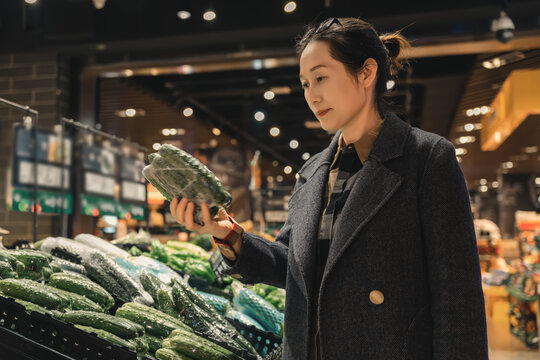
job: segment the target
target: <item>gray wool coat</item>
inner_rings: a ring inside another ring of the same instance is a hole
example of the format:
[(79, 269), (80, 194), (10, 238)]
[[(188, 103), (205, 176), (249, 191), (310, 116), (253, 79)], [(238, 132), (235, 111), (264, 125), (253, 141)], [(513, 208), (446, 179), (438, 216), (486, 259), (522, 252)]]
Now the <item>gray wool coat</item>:
[(283, 358), (287, 360), (308, 360), (313, 311), (317, 311), (320, 325), (320, 355), (322, 359), (367, 359), (372, 360), (411, 359), (488, 359), (484, 305), (475, 235), (467, 188), (452, 144), (442, 137), (411, 127), (392, 113), (388, 113), (370, 154), (359, 173), (348, 199), (336, 224), (318, 298), (314, 298), (316, 282), (316, 246), (324, 190), (327, 184), (330, 164), (337, 149), (339, 132), (333, 139), (328, 148), (308, 160), (299, 172), (299, 177), (289, 202), (289, 216), (274, 243), (245, 232), (241, 253), (227, 273), (243, 275), (242, 281), (251, 283), (262, 282), (286, 288), (286, 303)]

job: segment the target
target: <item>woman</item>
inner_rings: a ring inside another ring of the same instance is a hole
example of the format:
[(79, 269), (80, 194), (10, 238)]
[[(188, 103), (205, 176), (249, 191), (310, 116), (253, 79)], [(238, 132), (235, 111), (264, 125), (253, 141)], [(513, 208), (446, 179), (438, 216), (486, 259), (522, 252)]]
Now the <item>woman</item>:
[(300, 60), (300, 79), (307, 103), (326, 131), (337, 132), (329, 147), (306, 162), (300, 171), (289, 205), (288, 219), (273, 243), (244, 231), (224, 211), (215, 219), (211, 219), (206, 205), (202, 206), (205, 226), (201, 227), (193, 223), (193, 204), (186, 199), (172, 201), (170, 208), (174, 217), (189, 229), (212, 234), (231, 267), (230, 273), (239, 275), (245, 283), (261, 282), (287, 288), (283, 359), (488, 359), (484, 307), (476, 243), (467, 189), (451, 143), (441, 137), (409, 126), (392, 113), (384, 111), (383, 97), (388, 79), (401, 65), (399, 55), (408, 44), (399, 33), (379, 37), (370, 24), (355, 18), (328, 19), (317, 27), (310, 27), (296, 46)]

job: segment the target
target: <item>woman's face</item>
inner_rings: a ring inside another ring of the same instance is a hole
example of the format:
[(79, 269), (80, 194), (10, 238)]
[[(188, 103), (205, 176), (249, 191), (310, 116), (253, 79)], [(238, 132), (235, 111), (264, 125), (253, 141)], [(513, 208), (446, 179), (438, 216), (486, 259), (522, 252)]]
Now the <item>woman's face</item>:
[(359, 118), (359, 114), (366, 105), (366, 89), (364, 80), (362, 76), (357, 76), (357, 81), (346, 69), (343, 63), (331, 57), (328, 43), (324, 41), (312, 41), (306, 47), (300, 56), (300, 81), (304, 90), (304, 96), (309, 107), (321, 124), (323, 129), (330, 132), (334, 132), (345, 127)]

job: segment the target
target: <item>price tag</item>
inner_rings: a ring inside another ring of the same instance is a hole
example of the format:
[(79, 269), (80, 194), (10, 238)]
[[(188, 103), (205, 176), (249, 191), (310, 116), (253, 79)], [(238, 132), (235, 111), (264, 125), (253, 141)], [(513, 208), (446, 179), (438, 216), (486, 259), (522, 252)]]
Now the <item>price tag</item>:
[[(63, 171), (64, 178), (63, 187), (65, 189), (69, 188), (69, 171), (56, 166), (44, 164), (38, 164), (37, 169), (38, 175), (37, 180), (38, 186), (40, 186), (60, 189), (62, 184), (61, 177)], [(20, 184), (29, 185), (34, 184), (34, 163), (26, 161), (20, 161), (19, 166), (19, 175), (18, 180)]]
[(114, 178), (109, 177), (89, 172), (85, 172), (84, 176), (85, 182), (85, 192), (93, 193), (97, 194), (110, 196), (114, 196), (115, 190), (115, 182)]
[(143, 202), (146, 200), (146, 188), (144, 184), (134, 182), (126, 181), (122, 181), (121, 187), (122, 191), (122, 198), (126, 200), (131, 200)]

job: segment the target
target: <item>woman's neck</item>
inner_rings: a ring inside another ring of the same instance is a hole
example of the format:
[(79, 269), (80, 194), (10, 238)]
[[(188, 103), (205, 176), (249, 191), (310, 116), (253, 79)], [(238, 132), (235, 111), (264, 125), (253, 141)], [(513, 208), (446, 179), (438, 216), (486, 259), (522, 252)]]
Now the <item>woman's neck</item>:
[(375, 106), (371, 106), (361, 110), (354, 119), (341, 129), (343, 138), (346, 144), (352, 144), (358, 141), (366, 134), (380, 124), (382, 120)]

